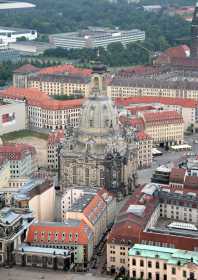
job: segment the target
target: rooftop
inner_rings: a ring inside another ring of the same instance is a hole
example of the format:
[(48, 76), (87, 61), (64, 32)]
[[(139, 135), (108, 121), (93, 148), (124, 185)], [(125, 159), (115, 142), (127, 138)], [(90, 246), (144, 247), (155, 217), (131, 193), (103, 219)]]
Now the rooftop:
[(82, 104), (84, 100), (83, 99), (63, 100), (55, 100), (46, 94), (42, 92), (37, 89), (31, 88), (17, 88), (11, 87), (7, 89), (0, 93), (0, 97), (4, 97), (6, 98), (24, 100), (24, 99), (27, 101), (28, 105), (40, 107), (43, 109), (52, 110), (62, 110), (68, 108), (76, 108), (81, 107)]
[(163, 122), (170, 123), (183, 123), (183, 118), (181, 114), (175, 111), (162, 111), (160, 112), (146, 112), (142, 113), (142, 114), (144, 121), (146, 124), (147, 125), (155, 123), (156, 124)]
[(61, 249), (51, 248), (40, 247), (34, 246), (30, 246), (23, 244), (17, 249), (17, 251), (21, 251), (25, 253), (38, 253), (42, 255), (42, 254), (59, 255), (64, 255), (62, 256), (68, 255), (70, 254), (70, 250)]
[(4, 207), (6, 208), (2, 208), (0, 211), (0, 223), (7, 224), (7, 225), (11, 224), (15, 221), (19, 219), (20, 215), (15, 213), (16, 212), (13, 212), (10, 208)]

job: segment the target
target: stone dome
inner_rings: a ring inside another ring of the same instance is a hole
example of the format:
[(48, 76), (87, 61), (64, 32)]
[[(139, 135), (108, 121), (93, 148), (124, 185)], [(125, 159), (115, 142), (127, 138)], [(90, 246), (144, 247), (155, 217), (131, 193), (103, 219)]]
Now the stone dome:
[(97, 138), (100, 138), (100, 141), (105, 141), (105, 138), (111, 137), (118, 129), (118, 116), (117, 111), (110, 98), (106, 96), (99, 96), (90, 96), (83, 106), (82, 113), (78, 130), (78, 135), (79, 141), (84, 142), (88, 141), (89, 139), (93, 139), (97, 141)]

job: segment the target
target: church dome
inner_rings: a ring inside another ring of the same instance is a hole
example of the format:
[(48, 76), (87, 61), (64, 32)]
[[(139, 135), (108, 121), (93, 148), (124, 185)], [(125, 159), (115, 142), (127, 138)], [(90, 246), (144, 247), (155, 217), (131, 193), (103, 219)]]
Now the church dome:
[(100, 141), (104, 142), (106, 137), (111, 137), (118, 129), (118, 116), (117, 111), (110, 98), (106, 96), (90, 96), (83, 106), (81, 118), (80, 123), (78, 130), (78, 137), (81, 142), (87, 141), (91, 138), (97, 141), (97, 138), (100, 138)]

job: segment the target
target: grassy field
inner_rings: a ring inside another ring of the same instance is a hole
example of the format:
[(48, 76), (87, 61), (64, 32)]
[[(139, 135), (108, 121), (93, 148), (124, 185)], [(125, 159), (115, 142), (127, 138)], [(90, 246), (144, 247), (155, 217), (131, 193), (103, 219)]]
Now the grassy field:
[(13, 132), (6, 134), (2, 135), (1, 137), (3, 141), (4, 142), (5, 142), (21, 138), (28, 137), (34, 137), (42, 139), (47, 140), (48, 136), (48, 135), (43, 133), (31, 131), (29, 130), (23, 130), (19, 131)]

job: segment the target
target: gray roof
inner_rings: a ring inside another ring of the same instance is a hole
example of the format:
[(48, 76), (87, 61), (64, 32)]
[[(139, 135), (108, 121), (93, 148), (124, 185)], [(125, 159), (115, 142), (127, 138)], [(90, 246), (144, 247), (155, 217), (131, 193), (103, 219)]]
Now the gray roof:
[(15, 213), (16, 212), (13, 212), (10, 208), (4, 207), (6, 208), (2, 208), (0, 211), (0, 223), (7, 224), (11, 224), (20, 217), (20, 215)]
[(63, 254), (69, 255), (71, 251), (70, 250), (60, 249), (52, 248), (48, 248), (32, 246), (28, 246), (24, 244), (21, 244), (23, 245), (19, 247), (17, 251), (23, 251), (25, 253), (33, 253), (44, 254), (48, 254), (53, 255), (55, 252), (55, 255), (65, 255)]

